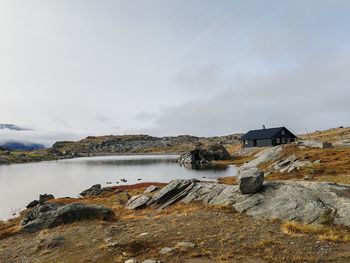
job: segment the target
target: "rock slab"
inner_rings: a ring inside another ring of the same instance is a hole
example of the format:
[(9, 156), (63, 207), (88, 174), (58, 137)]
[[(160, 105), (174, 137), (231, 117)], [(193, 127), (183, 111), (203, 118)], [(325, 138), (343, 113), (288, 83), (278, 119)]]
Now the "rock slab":
[(294, 182), (290, 181), (266, 182), (258, 193), (252, 194), (242, 194), (238, 185), (226, 185), (208, 182), (201, 182), (194, 180), (174, 180), (154, 195), (147, 205), (162, 209), (176, 202), (200, 202), (210, 205), (222, 205), (231, 206), (239, 212), (243, 212), (253, 217), (266, 219), (277, 218), (283, 220), (294, 220), (307, 223), (323, 223), (326, 218), (331, 219), (332, 223), (343, 225), (350, 226), (350, 186), (331, 183), (299, 181)]
[(113, 211), (108, 208), (103, 206), (93, 205), (87, 205), (75, 203), (74, 204), (62, 205), (54, 203), (45, 203), (38, 205), (33, 209), (27, 213), (20, 223), (21, 227), (24, 232), (36, 232), (48, 228), (52, 228), (64, 224), (72, 223), (77, 221), (98, 219), (105, 220), (111, 220), (114, 216)]

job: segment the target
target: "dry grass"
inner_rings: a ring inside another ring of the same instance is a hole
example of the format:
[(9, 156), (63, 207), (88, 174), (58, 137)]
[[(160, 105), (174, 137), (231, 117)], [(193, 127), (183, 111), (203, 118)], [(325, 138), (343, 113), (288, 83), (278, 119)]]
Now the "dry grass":
[(20, 229), (19, 228), (19, 222), (20, 222), (19, 218), (14, 219), (10, 220), (9, 220), (5, 222), (0, 222), (0, 240), (8, 237), (18, 233)]
[(218, 181), (220, 184), (235, 185), (237, 184), (237, 180), (235, 176), (230, 176), (228, 177), (222, 177), (218, 179)]
[(350, 230), (343, 227), (337, 226), (327, 226), (315, 224), (306, 224), (293, 221), (289, 221), (281, 224), (281, 231), (285, 234), (291, 236), (314, 235), (320, 240), (324, 241), (339, 242), (350, 242)]
[(330, 129), (323, 131), (319, 131), (312, 133), (308, 135), (304, 134), (299, 136), (300, 138), (308, 140), (308, 139), (321, 141), (326, 142), (331, 142), (333, 143), (343, 139), (350, 139), (350, 127), (345, 127), (347, 128), (336, 128)]
[[(301, 168), (290, 173), (284, 172), (286, 173), (274, 172), (267, 177), (268, 180), (278, 180), (301, 179), (308, 175), (312, 180), (321, 181), (327, 181), (346, 184), (350, 183), (350, 148), (335, 148), (327, 149), (309, 148), (301, 149), (294, 145), (285, 145), (283, 148), (283, 153), (279, 159), (282, 160), (293, 154), (301, 160), (313, 162), (317, 160), (321, 160), (321, 163), (310, 166), (301, 167)], [(259, 168), (265, 171), (268, 170), (269, 166), (275, 162), (271, 161), (259, 165)]]

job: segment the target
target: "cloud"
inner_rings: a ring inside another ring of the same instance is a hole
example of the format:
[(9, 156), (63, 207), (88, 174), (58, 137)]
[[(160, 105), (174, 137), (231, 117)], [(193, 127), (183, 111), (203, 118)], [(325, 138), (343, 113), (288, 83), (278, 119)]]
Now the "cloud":
[(249, 77), (249, 81), (232, 80), (226, 84), (226, 90), (209, 99), (201, 100), (198, 93), (199, 99), (192, 99), (180, 105), (163, 108), (161, 115), (147, 131), (154, 134), (184, 134), (207, 135), (227, 134), (237, 132), (243, 132), (250, 129), (259, 128), (264, 124), (268, 127), (279, 126), (286, 126), (296, 132), (303, 132), (306, 127), (308, 130), (321, 129), (343, 125), (350, 125), (350, 105), (348, 101), (350, 97), (350, 91), (347, 87), (350, 82), (350, 53), (342, 52), (342, 56), (335, 54), (325, 54), (321, 57), (311, 60), (294, 70), (272, 75)]
[(153, 121), (159, 116), (155, 113), (151, 112), (142, 112), (138, 114), (134, 117), (135, 120), (145, 122)]
[(104, 123), (111, 122), (111, 119), (108, 117), (100, 115), (97, 115), (96, 118), (97, 121), (101, 123)]

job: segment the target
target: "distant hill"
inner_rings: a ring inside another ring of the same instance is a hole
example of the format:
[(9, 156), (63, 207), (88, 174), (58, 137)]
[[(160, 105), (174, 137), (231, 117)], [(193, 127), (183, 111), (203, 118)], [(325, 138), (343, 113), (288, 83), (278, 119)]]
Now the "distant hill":
[(21, 131), (30, 130), (30, 129), (17, 126), (18, 125), (10, 124), (0, 124), (0, 129), (6, 129), (10, 130)]
[(6, 142), (4, 143), (0, 143), (0, 148), (10, 150), (18, 150), (29, 151), (34, 150), (43, 149), (47, 148), (45, 146), (41, 144), (31, 143), (13, 142)]

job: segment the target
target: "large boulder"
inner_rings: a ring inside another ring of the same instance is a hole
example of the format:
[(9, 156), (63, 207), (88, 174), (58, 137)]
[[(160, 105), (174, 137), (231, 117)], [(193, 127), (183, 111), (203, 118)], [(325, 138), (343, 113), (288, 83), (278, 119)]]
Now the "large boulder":
[(193, 150), (188, 153), (184, 153), (179, 159), (178, 162), (184, 164), (204, 164), (210, 162), (210, 161), (227, 160), (231, 157), (225, 147), (219, 144), (212, 144), (214, 145), (209, 145), (207, 148), (199, 147)]
[(264, 180), (264, 173), (258, 169), (256, 168), (252, 168), (250, 169), (246, 169), (239, 173), (237, 176), (238, 181), (240, 190), (243, 194), (252, 194), (257, 192), (262, 188)]
[(114, 215), (113, 211), (108, 208), (103, 206), (93, 205), (86, 205), (77, 203), (65, 205), (54, 203), (45, 203), (38, 205), (33, 209), (27, 213), (20, 223), (22, 230), (26, 232), (36, 232), (47, 228), (51, 228), (55, 227), (59, 225), (71, 223), (78, 221), (85, 220), (91, 220), (95, 219), (108, 220), (112, 219)]

